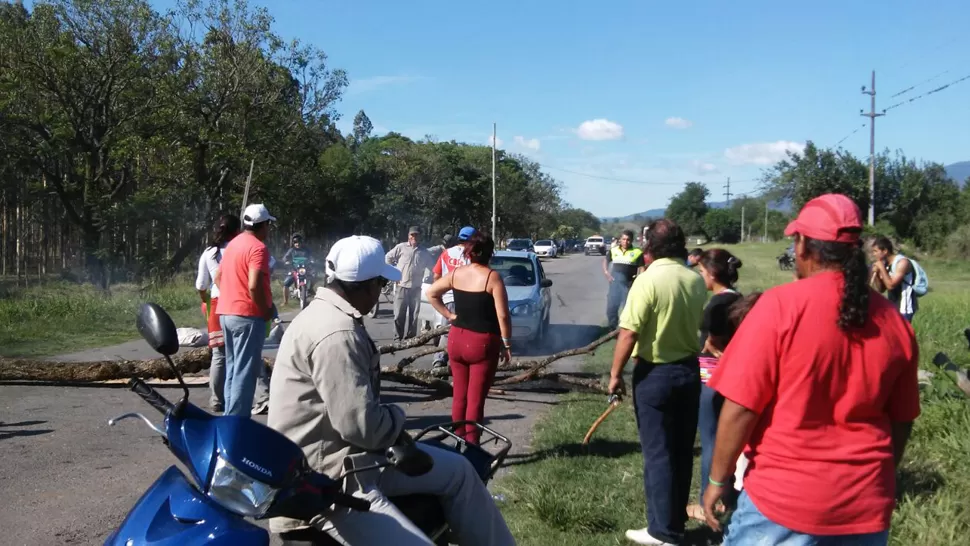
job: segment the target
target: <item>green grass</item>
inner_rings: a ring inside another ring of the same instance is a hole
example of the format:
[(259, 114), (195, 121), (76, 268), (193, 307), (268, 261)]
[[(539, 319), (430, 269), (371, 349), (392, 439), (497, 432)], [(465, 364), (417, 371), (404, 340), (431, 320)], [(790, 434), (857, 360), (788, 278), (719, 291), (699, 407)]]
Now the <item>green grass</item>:
[[(597, 431), (587, 454), (578, 447), (589, 426), (606, 407), (604, 396), (572, 394), (566, 396), (536, 424), (532, 455), (511, 461), (514, 470), (494, 487), (507, 498), (501, 509), (520, 545), (541, 546), (627, 544), (623, 531), (646, 526), (642, 481), (642, 463), (631, 404), (625, 402)], [(914, 325), (921, 348), (921, 366), (938, 374), (935, 381), (922, 391), (922, 414), (915, 424), (913, 436), (899, 474), (900, 501), (892, 523), (891, 544), (951, 545), (965, 542), (970, 534), (970, 403), (930, 362), (938, 351), (946, 352), (965, 368), (970, 361), (962, 332), (970, 323), (970, 264), (925, 258), (920, 261), (930, 277), (931, 293), (923, 298)], [(727, 247), (744, 261), (739, 288), (745, 292), (763, 289), (792, 280), (792, 273), (779, 271), (774, 260), (783, 251), (784, 245), (745, 244)], [(607, 373), (612, 354), (612, 344), (587, 359), (587, 371)], [(717, 537), (702, 525), (690, 523), (692, 544), (717, 544)], [(692, 491), (697, 496), (699, 460), (697, 456)]]
[[(91, 286), (61, 281), (52, 281), (27, 289), (15, 290), (0, 301), (0, 355), (8, 357), (35, 357), (62, 354), (129, 341), (138, 337), (135, 325), (135, 312), (141, 303), (151, 301), (159, 304), (171, 315), (177, 326), (204, 328), (205, 322), (200, 311), (200, 300), (191, 278), (180, 277), (167, 284), (145, 288), (129, 284), (120, 284), (112, 286), (109, 294), (102, 294)], [(282, 289), (278, 282), (273, 282), (274, 298), (281, 308)]]

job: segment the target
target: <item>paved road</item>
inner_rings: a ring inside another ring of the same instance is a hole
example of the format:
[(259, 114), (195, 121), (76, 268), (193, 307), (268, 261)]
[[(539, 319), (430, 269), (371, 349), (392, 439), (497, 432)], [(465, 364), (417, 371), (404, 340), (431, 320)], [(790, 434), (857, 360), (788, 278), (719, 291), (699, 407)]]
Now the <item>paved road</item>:
[[(158, 439), (145, 426), (130, 420), (110, 429), (106, 424), (107, 419), (129, 411), (152, 411), (133, 394), (118, 386), (58, 387), (11, 385), (0, 384), (0, 511), (3, 545), (98, 544), (116, 527), (139, 496), (174, 459)], [(540, 353), (548, 354), (566, 348), (582, 346), (592, 340), (604, 319), (606, 284), (599, 272), (601, 258), (573, 255), (543, 263), (554, 284), (551, 341)], [(513, 454), (527, 454), (533, 420), (556, 401), (550, 394), (518, 393), (490, 398), (486, 407), (489, 424), (510, 437), (515, 445)], [(391, 383), (384, 383), (384, 398), (406, 407), (411, 430), (450, 419), (450, 399), (429, 401), (424, 393)], [(140, 358), (152, 356), (146, 344), (136, 341), (105, 349), (62, 355), (62, 360), (101, 360), (107, 358)], [(389, 342), (392, 335), (391, 317), (385, 313), (369, 320), (368, 328), (380, 344)], [(202, 384), (192, 387), (192, 400), (203, 405), (207, 404), (207, 387)], [(564, 359), (556, 363), (559, 370), (577, 369), (579, 359)], [(165, 387), (163, 393), (173, 399), (179, 392)], [(400, 355), (386, 355), (384, 364), (392, 363)], [(430, 365), (426, 359), (415, 366), (426, 367)]]

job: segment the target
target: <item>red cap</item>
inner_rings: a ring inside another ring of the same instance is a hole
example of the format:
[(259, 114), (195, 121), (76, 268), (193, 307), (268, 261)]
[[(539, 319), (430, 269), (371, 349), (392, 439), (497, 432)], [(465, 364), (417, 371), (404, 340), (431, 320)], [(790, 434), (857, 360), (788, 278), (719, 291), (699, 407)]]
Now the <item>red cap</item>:
[(841, 194), (826, 194), (813, 199), (804, 205), (797, 217), (785, 229), (785, 236), (791, 236), (797, 233), (805, 237), (821, 241), (832, 242), (850, 243), (859, 241), (862, 228), (861, 214), (859, 208), (851, 199)]

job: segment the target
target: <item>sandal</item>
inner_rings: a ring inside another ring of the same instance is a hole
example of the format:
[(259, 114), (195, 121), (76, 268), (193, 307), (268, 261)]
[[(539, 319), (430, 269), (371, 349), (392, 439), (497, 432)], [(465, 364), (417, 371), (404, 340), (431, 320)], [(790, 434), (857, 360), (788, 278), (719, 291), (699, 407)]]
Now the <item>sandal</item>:
[(706, 518), (703, 507), (698, 504), (692, 504), (687, 507), (687, 513), (690, 518), (699, 521), (706, 523)]

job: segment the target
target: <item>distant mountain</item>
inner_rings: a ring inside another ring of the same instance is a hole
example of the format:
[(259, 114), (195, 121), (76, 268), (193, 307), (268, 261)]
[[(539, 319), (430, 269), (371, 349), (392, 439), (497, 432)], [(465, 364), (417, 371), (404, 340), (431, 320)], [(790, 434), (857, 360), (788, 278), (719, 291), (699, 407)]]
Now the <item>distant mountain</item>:
[[(621, 222), (631, 222), (635, 216), (640, 216), (644, 218), (652, 218), (654, 219), (663, 217), (666, 209), (659, 209), (652, 209), (642, 212), (620, 217), (604, 217), (600, 218), (601, 222), (610, 222), (617, 218)], [(786, 213), (791, 212), (791, 204), (790, 200), (782, 200), (770, 204), (770, 209)], [(727, 202), (708, 202), (709, 208), (726, 208)]]
[(948, 177), (958, 183), (962, 187), (968, 178), (970, 178), (970, 161), (964, 161), (945, 166), (945, 170)]

